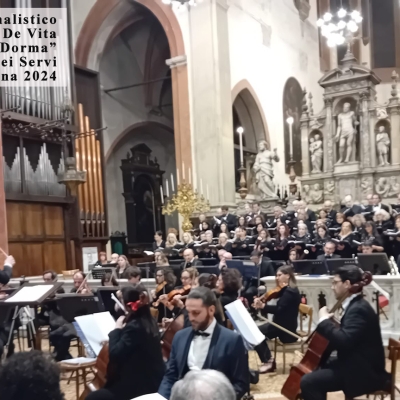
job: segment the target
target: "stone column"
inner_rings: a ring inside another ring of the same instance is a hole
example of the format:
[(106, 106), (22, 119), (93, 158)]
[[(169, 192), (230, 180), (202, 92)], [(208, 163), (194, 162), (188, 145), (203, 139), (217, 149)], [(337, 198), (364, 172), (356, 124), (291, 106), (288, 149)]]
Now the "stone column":
[[(1, 163), (0, 168), (0, 225), (2, 228), (0, 231), (0, 246), (8, 255), (8, 240), (7, 223), (6, 204), (5, 197), (4, 180), (3, 167)], [(0, 154), (3, 154), (2, 147), (2, 126), (1, 115), (0, 117)], [(0, 262), (3, 262), (5, 258), (1, 252), (0, 257)], [(3, 163), (3, 158), (2, 161)]]
[(190, 75), (192, 114), (194, 161), (198, 188), (202, 179), (204, 192), (208, 183), (211, 204), (215, 207), (225, 204), (234, 206), (235, 202), (235, 182), (234, 157), (232, 107), (228, 23), (227, 13), (228, 9), (227, 0), (203, 0), (197, 7), (190, 10), (189, 21), (191, 54), (190, 61)]
[(369, 92), (362, 92), (360, 95), (362, 119), (360, 130), (360, 143), (361, 141), (360, 156), (361, 164), (365, 170), (365, 168), (371, 168), (371, 143), (369, 133)]
[(334, 164), (334, 143), (333, 139), (336, 133), (332, 131), (334, 126), (332, 118), (332, 99), (325, 98), (326, 117), (324, 141), (323, 146), (324, 144), (324, 172), (332, 172)]

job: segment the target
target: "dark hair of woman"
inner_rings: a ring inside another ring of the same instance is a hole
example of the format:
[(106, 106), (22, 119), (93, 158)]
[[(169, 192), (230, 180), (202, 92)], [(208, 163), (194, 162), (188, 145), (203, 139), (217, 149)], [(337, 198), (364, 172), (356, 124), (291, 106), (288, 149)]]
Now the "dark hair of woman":
[(176, 281), (176, 277), (174, 274), (172, 269), (168, 267), (159, 267), (158, 269), (157, 267), (156, 273), (161, 272), (164, 276), (164, 281), (166, 281), (168, 285), (176, 286), (175, 285)]
[(156, 235), (160, 236), (161, 238), (163, 236), (163, 232), (161, 230), (157, 230), (159, 231), (156, 231)]
[[(247, 224), (246, 225), (246, 220), (244, 216), (240, 216), (239, 218), (238, 216), (238, 226), (246, 226)], [(241, 223), (241, 220), (243, 220), (243, 223)]]
[(149, 295), (146, 288), (143, 284), (139, 283), (124, 287), (121, 289), (123, 301), (128, 314), (125, 321), (127, 324), (133, 320), (139, 320), (143, 325), (147, 333), (155, 336), (159, 335), (158, 327), (155, 319), (152, 317), (149, 304)]
[(266, 239), (270, 239), (270, 234), (268, 230), (267, 229), (263, 229), (258, 233), (261, 234), (261, 232), (265, 232), (266, 236)]
[(281, 237), (280, 230), (281, 227), (283, 226), (285, 228), (284, 237), (289, 237), (290, 233), (290, 229), (288, 225), (286, 224), (281, 224), (277, 229), (277, 233), (276, 237), (279, 238)]
[[(260, 224), (264, 225), (265, 222), (263, 216), (259, 215), (260, 216), (256, 216), (255, 219), (255, 221), (254, 219), (256, 225)], [(258, 221), (260, 222), (257, 222)]]
[(282, 265), (284, 266), (279, 267), (276, 272), (280, 272), (285, 275), (289, 275), (289, 279), (288, 286), (292, 288), (298, 287), (297, 286), (297, 282), (294, 274), (294, 270), (292, 266), (286, 265)]
[(241, 288), (242, 284), (242, 277), (240, 272), (236, 269), (232, 268), (233, 269), (226, 269), (221, 272), (222, 276), (222, 280), (224, 287), (224, 293), (225, 293), (229, 294), (238, 292)]
[(114, 276), (110, 273), (108, 272), (104, 274), (103, 275), (101, 279), (101, 285), (104, 286), (106, 282), (111, 282), (113, 286), (118, 286), (118, 283)]
[(204, 232), (210, 229), (210, 226), (208, 222), (206, 221), (205, 220), (202, 224), (203, 232)]
[(199, 275), (198, 280), (198, 285), (206, 287), (210, 289), (215, 289), (216, 287), (216, 279), (213, 280), (211, 277), (212, 277), (212, 274), (207, 273), (203, 273)]
[(318, 232), (321, 228), (322, 229), (325, 231), (325, 236), (324, 236), (325, 238), (328, 234), (328, 230), (326, 226), (324, 225), (320, 225), (316, 230), (317, 233), (316, 236), (317, 239), (321, 237), (320, 236)]
[[(367, 221), (365, 224), (364, 228), (366, 235), (375, 237), (375, 238), (379, 236), (379, 234), (377, 230), (376, 225), (375, 223), (371, 221)], [(367, 227), (371, 227), (372, 229), (372, 231), (371, 235), (367, 234), (365, 229)]]

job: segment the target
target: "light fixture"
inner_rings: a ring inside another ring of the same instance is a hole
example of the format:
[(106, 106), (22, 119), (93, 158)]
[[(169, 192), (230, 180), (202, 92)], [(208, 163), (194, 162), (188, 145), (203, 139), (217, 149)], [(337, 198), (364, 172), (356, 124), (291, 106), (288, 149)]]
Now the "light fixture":
[(293, 117), (288, 117), (286, 120), (286, 122), (290, 125), (291, 125), (295, 122), (294, 121)]
[(237, 128), (237, 133), (239, 134), (243, 134), (244, 132), (244, 128), (240, 126), (240, 127)]
[(327, 38), (327, 46), (332, 47), (339, 46), (347, 43), (349, 53), (350, 51), (350, 46), (354, 39), (354, 35), (359, 29), (359, 25), (363, 19), (359, 11), (356, 10), (348, 11), (342, 7), (334, 15), (329, 12), (326, 13), (315, 22), (321, 31), (321, 35)]
[(162, 3), (176, 7), (179, 9), (185, 6), (195, 6), (202, 0), (162, 0)]

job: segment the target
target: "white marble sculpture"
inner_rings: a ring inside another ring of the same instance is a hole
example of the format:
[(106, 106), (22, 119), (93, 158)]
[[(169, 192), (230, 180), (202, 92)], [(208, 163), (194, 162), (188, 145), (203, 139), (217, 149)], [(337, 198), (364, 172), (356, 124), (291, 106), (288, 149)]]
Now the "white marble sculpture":
[(379, 161), (379, 166), (382, 166), (389, 165), (388, 158), (390, 146), (390, 139), (388, 134), (386, 131), (385, 126), (381, 125), (380, 127), (379, 125), (379, 130), (376, 136), (376, 145)]
[(264, 140), (258, 143), (258, 153), (254, 164), (253, 169), (255, 173), (257, 186), (261, 193), (261, 196), (263, 199), (276, 197), (275, 191), (275, 187), (273, 181), (274, 176), (273, 161), (279, 162), (279, 158), (277, 154), (277, 148), (272, 152), (267, 149), (267, 144)]
[(313, 186), (311, 191), (310, 192), (311, 201), (309, 202), (312, 204), (319, 204), (323, 202), (323, 191), (320, 184), (319, 183), (315, 183)]
[(323, 143), (321, 139), (319, 134), (315, 134), (314, 138), (310, 138), (310, 145), (309, 149), (311, 156), (312, 169), (311, 173), (321, 173), (322, 171), (323, 155)]
[(339, 143), (339, 158), (337, 164), (347, 163), (350, 161), (352, 154), (355, 154), (355, 140), (357, 131), (356, 127), (359, 123), (356, 119), (355, 112), (350, 110), (350, 103), (344, 103), (343, 112), (338, 115), (338, 125), (337, 132), (335, 137), (335, 141)]

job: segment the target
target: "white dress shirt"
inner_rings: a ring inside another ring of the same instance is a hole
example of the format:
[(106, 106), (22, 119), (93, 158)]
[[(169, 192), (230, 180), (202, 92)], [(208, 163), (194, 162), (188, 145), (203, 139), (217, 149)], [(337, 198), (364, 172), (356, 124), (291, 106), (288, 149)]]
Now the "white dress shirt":
[(189, 350), (187, 363), (190, 370), (202, 370), (204, 364), (207, 357), (213, 333), (217, 322), (215, 317), (212, 322), (209, 326), (204, 332), (210, 335), (206, 337), (204, 336), (195, 336), (192, 341)]
[[(352, 295), (348, 297), (343, 301), (342, 306), (342, 307), (344, 311), (342, 317), (342, 319), (351, 301), (358, 296), (360, 295), (358, 294), (352, 294)], [(320, 318), (318, 323), (320, 323), (325, 320), (329, 318), (330, 317), (325, 316), (325, 317)]]

